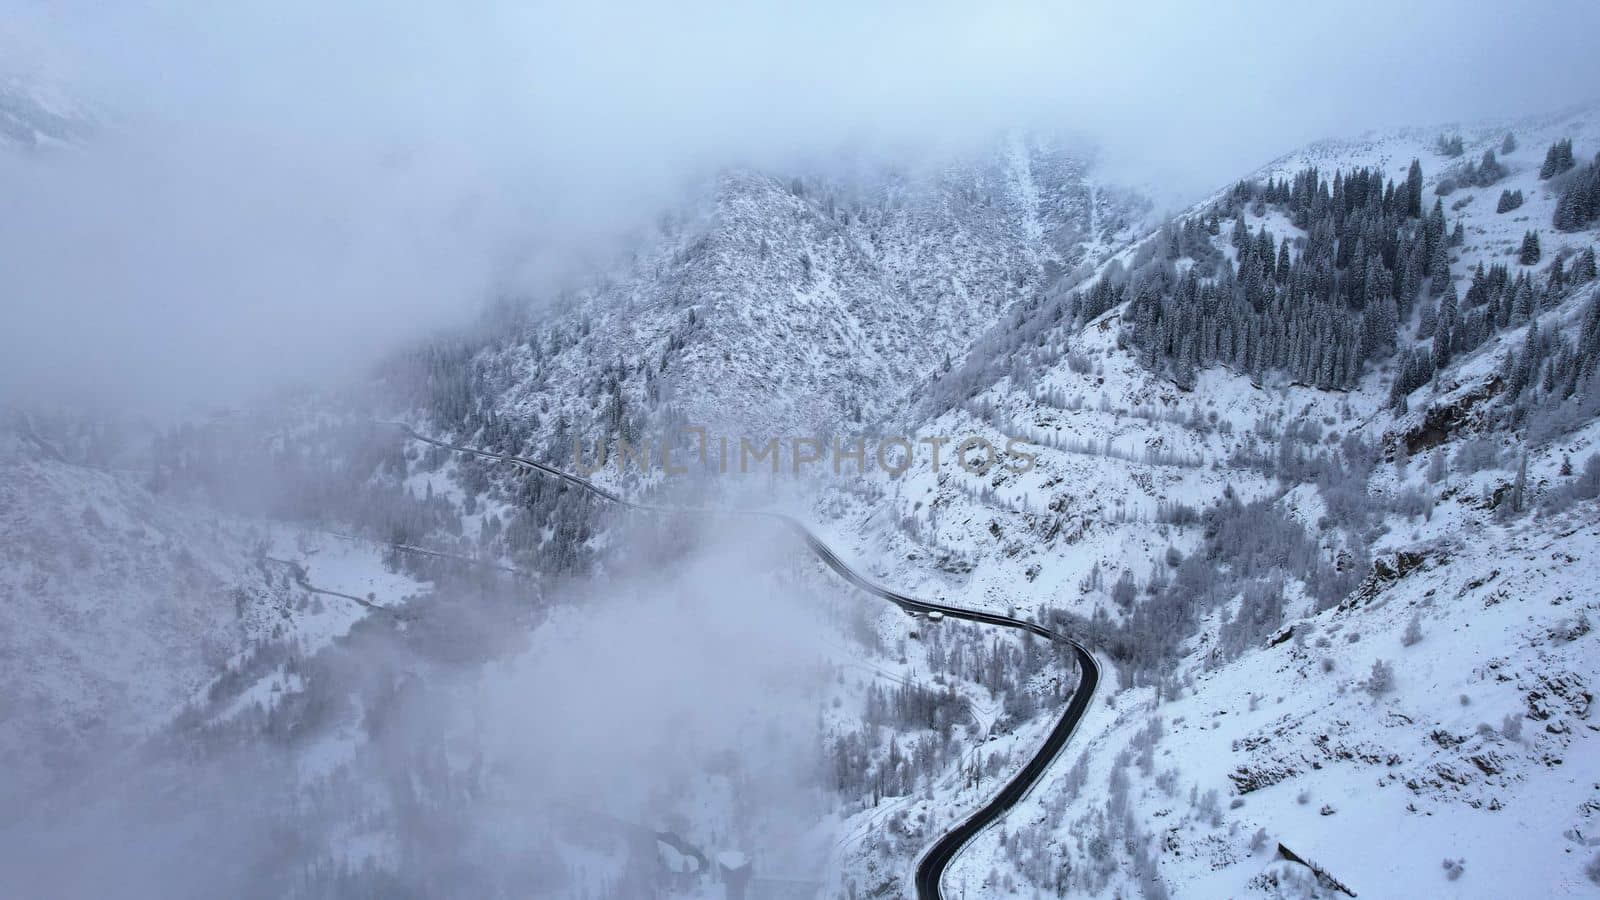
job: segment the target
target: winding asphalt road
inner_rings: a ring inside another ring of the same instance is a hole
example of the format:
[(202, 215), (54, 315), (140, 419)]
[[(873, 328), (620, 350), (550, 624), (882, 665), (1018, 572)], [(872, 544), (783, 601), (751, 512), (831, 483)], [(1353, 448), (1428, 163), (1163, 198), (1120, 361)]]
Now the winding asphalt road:
[(610, 501), (634, 509), (675, 514), (750, 515), (779, 521), (799, 535), (820, 561), (858, 589), (892, 603), (912, 615), (938, 612), (947, 617), (1018, 629), (1071, 648), (1080, 673), (1080, 681), (1062, 715), (1038, 751), (990, 801), (929, 847), (917, 861), (914, 881), (918, 900), (942, 900), (941, 880), (946, 869), (976, 835), (999, 820), (1031, 791), (1066, 745), (1082, 719), (1097, 688), (1100, 672), (1093, 655), (1075, 640), (1036, 623), (983, 611), (924, 601), (884, 588), (866, 579), (837, 556), (834, 551), (798, 520), (784, 514), (761, 511), (699, 510), (638, 503), (580, 477), (532, 459), (451, 444), (422, 434), (403, 422), (379, 423), (400, 429), (412, 439), (441, 448), (501, 462), (551, 476)]

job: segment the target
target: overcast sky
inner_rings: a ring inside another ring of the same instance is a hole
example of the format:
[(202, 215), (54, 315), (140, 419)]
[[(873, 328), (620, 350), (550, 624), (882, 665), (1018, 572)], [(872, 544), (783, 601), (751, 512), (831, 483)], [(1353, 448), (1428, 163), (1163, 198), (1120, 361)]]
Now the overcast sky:
[(1537, 112), (1584, 100), (1600, 78), (1600, 5), (1587, 2), (1126, 3), (888, 2), (461, 3), (172, 0), (163, 4), (5, 1), (0, 21), (0, 75), (54, 84), (110, 123), (81, 152), (47, 157), (0, 154), (0, 267), (7, 324), (0, 337), (0, 391), (31, 397), (92, 393), (106, 402), (226, 401), (289, 373), (310, 379), (348, 371), (399, 339), (467, 318), (496, 292), (532, 290), (586, 249), (655, 214), (688, 177), (729, 162), (781, 167), (840, 147), (964, 142), (1012, 125), (1067, 129), (1096, 138), (1117, 176), (1191, 194), (1230, 180), (1304, 141), (1380, 127)]

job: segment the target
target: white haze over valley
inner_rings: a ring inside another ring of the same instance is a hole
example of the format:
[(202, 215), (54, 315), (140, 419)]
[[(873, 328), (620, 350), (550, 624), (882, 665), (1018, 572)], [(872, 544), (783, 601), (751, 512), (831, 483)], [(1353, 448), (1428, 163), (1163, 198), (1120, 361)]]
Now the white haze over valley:
[[(557, 612), (526, 634), (526, 596), (437, 598), (436, 618), (408, 636), (369, 634), (336, 650), (321, 676), (362, 698), (359, 730), (370, 744), (353, 781), (336, 781), (331, 795), (296, 796), (349, 759), (351, 736), (338, 731), (292, 754), (273, 744), (236, 747), (207, 762), (106, 749), (99, 769), (47, 802), (25, 797), (0, 824), (14, 838), (0, 854), (0, 882), (11, 896), (279, 896), (296, 884), (290, 846), (331, 838), (352, 840), (352, 860), (407, 858), (407, 882), (453, 893), (468, 884), (451, 867), (494, 860), (523, 896), (569, 896), (609, 874), (599, 852), (587, 871), (556, 848), (637, 840), (691, 821), (730, 842), (764, 850), (768, 868), (806, 876), (826, 861), (826, 847), (811, 830), (822, 811), (815, 727), (821, 690), (839, 655), (822, 623), (841, 606), (794, 577), (794, 545), (777, 532), (745, 527), (738, 543), (685, 519), (669, 544), (652, 527), (628, 530), (639, 566), (556, 590)], [(393, 836), (349, 838), (337, 812), (344, 791), (384, 790), (434, 769), (453, 766), (494, 773), (494, 793), (465, 792), (447, 816), (413, 809)], [(295, 690), (302, 675), (269, 678), (272, 693)], [(248, 714), (248, 700), (224, 714), (236, 720)]]

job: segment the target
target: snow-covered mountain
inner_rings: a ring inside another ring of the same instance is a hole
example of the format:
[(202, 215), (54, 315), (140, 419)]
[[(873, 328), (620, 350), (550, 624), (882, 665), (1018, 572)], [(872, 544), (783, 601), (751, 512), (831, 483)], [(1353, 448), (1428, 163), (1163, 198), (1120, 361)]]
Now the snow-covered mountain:
[(491, 336), (469, 365), (485, 387), (474, 399), (519, 429), (560, 418), (590, 439), (627, 429), (644, 430), (652, 412), (667, 408), (696, 425), (746, 425), (753, 433), (780, 434), (832, 431), (842, 422), (879, 421), (908, 403), (910, 389), (946, 365), (1015, 304), (1038, 295), (1064, 272), (1097, 263), (1126, 243), (1149, 210), (1137, 195), (1099, 184), (1088, 162), (1049, 142), (1013, 136), (986, 154), (915, 168), (863, 167), (857, 174), (784, 178), (760, 171), (730, 170), (716, 178), (704, 197), (663, 218), (658, 233), (643, 237), (631, 260), (562, 298), (554, 316), (541, 306), (527, 324)]
[[(1427, 206), (1439, 199), (1460, 239), (1445, 248), (1451, 284), (1429, 285), (1398, 329), (1398, 351), (1364, 367), (1347, 390), (1316, 390), (1271, 364), (1204, 365), (1190, 375), (1140, 352), (1125, 301), (1079, 325), (1042, 307), (1040, 323), (1018, 318), (983, 340), (954, 389), (972, 394), (925, 426), (929, 432), (1028, 437), (1040, 446), (1037, 468), (1021, 476), (998, 469), (977, 487), (960, 471), (935, 475), (925, 461), (864, 499), (841, 492), (820, 507), (837, 516), (835, 533), (891, 583), (1045, 615), (1064, 612), (1118, 670), (1121, 684), (1091, 716), (1085, 739), (1005, 826), (980, 837), (951, 874), (950, 888), (976, 894), (1140, 891), (1145, 896), (1335, 895), (1341, 883), (1358, 892), (1499, 897), (1531, 884), (1550, 894), (1581, 893), (1592, 876), (1593, 787), (1579, 769), (1597, 754), (1587, 709), (1597, 673), (1585, 648), (1594, 605), (1583, 560), (1595, 522), (1596, 429), (1582, 391), (1563, 398), (1561, 368), (1527, 347), (1530, 327), (1573, 348), (1593, 346), (1595, 228), (1559, 232), (1550, 225), (1575, 176), (1540, 178), (1549, 148), (1570, 137), (1580, 159), (1600, 147), (1594, 110), (1468, 128), (1430, 129), (1319, 144), (1278, 160), (1246, 181), (1287, 183), (1313, 165), (1325, 179), (1367, 167), (1400, 184), (1418, 159)], [(1413, 390), (1393, 390), (1412, 348), (1433, 352), (1422, 324), (1448, 296), (1466, 320), (1499, 300), (1486, 275), (1499, 264), (1539, 289), (1529, 314), (1506, 313)], [(1228, 209), (1237, 209), (1252, 240), (1264, 226), (1297, 257), (1311, 236), (1271, 201), (1238, 205), (1231, 187), (1179, 217), (1215, 229), (1204, 252), (1173, 254), (1179, 272), (1213, 258), (1239, 265)], [(867, 835), (845, 870), (894, 872), (896, 855), (914, 847)], [(1180, 228), (1174, 225), (1125, 251), (1107, 272), (1114, 281), (1157, 259)], [(905, 812), (940, 818), (953, 804), (938, 794), (907, 800)], [(1512, 397), (1520, 359), (1540, 389)], [(1537, 231), (1542, 252), (1530, 262), (1521, 254), (1528, 231)], [(1503, 172), (1474, 176), (1488, 150)], [(1162, 664), (1150, 666), (1151, 648), (1171, 642)], [(1089, 303), (1088, 285), (1057, 304)]]
[[(293, 408), (176, 429), (102, 453), (83, 426), (9, 425), (0, 486), (3, 663), (20, 691), (0, 725), (15, 794), (69, 807), (102, 784), (45, 778), (63, 744), (94, 761), (121, 740), (181, 766), (140, 768), (128, 809), (224, 810), (241, 825), (213, 839), (240, 852), (263, 895), (714, 896), (749, 862), (754, 896), (909, 897), (912, 861), (1031, 756), (1076, 682), (1069, 663), (1046, 646), (967, 622), (919, 620), (851, 591), (780, 535), (619, 513), (571, 490), (417, 443), (371, 421), (375, 412), (467, 445), (567, 462), (572, 439), (633, 440), (685, 422), (765, 437), (899, 432), (1029, 442), (1035, 466), (974, 473), (919, 453), (905, 472), (789, 479), (781, 499), (865, 572), (908, 593), (1055, 623), (1094, 648), (1106, 675), (1081, 731), (1022, 805), (959, 856), (945, 883), (955, 896), (1434, 896), (1579, 895), (1593, 882), (1595, 794), (1593, 578), (1600, 486), (1593, 169), (1600, 110), (1324, 142), (1288, 155), (1155, 228), (1138, 196), (1099, 183), (1090, 164), (1047, 142), (1019, 139), (939, 167), (793, 176), (732, 169), (583, 287), (394, 356), (362, 392), (298, 400)], [(53, 860), (98, 838), (94, 823), (68, 817), (19, 846), (37, 852), (26, 878), (49, 879)], [(151, 860), (200, 842), (178, 814), (147, 840)], [(232, 771), (249, 772), (250, 788), (207, 804)], [(601, 477), (632, 494), (669, 481)], [(208, 869), (201, 885), (238, 886)]]

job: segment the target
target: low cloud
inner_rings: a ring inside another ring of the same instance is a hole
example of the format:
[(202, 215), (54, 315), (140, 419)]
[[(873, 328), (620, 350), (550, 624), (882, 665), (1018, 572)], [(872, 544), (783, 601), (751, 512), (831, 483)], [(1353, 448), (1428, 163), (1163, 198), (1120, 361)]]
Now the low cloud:
[(1500, 3), (1351, 3), (1302, 11), (1279, 4), (965, 3), (820, 3), (786, 8), (727, 3), (471, 4), (248, 2), (221, 5), (181, 0), (110, 8), (86, 3), (19, 5), (0, 38), (21, 83), (52, 83), (96, 113), (101, 128), (75, 152), (3, 155), (0, 248), (7, 316), (0, 381), (7, 395), (125, 405), (225, 402), (286, 379), (317, 380), (354, 371), (395, 342), (469, 320), (488, 300), (549, 289), (649, 221), (694, 179), (726, 163), (779, 167), (817, 163), (844, 148), (887, 154), (972, 142), (1010, 125), (1067, 130), (1098, 140), (1109, 172), (1173, 196), (1194, 195), (1311, 138), (1384, 126), (1539, 111), (1581, 99), (1600, 74), (1590, 43), (1600, 10), (1579, 3), (1534, 12)]

